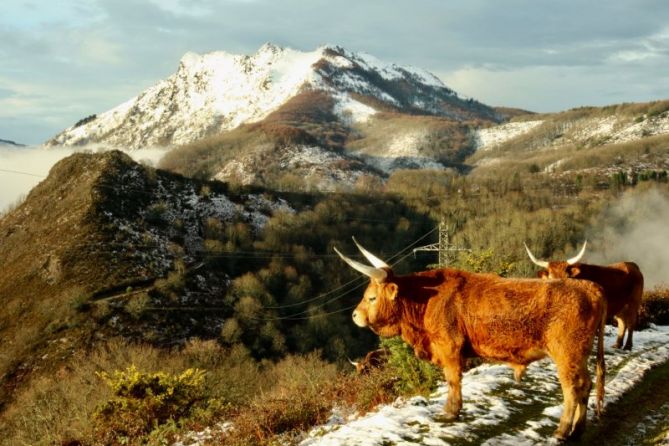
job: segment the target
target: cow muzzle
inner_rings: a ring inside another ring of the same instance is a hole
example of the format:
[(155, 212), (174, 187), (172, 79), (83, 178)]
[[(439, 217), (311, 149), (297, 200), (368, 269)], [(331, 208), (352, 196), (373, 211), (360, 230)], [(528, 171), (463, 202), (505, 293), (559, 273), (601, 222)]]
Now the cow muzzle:
[(352, 315), (352, 318), (355, 324), (360, 327), (363, 328), (368, 326), (367, 319), (357, 310), (355, 310)]

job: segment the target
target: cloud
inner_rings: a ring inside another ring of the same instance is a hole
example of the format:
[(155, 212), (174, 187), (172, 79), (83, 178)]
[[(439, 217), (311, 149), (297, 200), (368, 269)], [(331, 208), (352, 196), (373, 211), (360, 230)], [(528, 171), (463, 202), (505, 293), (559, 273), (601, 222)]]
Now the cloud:
[[(95, 147), (74, 149), (68, 148), (45, 148), (40, 146), (25, 148), (0, 147), (0, 214), (9, 207), (23, 199), (35, 185), (46, 178), (52, 166), (62, 159), (78, 151), (96, 151)], [(134, 159), (155, 166), (165, 153), (165, 150), (157, 149), (145, 149), (127, 153)]]
[(352, 50), (367, 52), (389, 62), (415, 65), (444, 75), (454, 89), (464, 84), (464, 93), (485, 102), (543, 110), (557, 110), (574, 106), (654, 99), (669, 96), (669, 82), (665, 82), (669, 61), (667, 54), (669, 2), (662, 0), (640, 0), (636, 2), (584, 2), (576, 0), (561, 0), (549, 3), (526, 0), (510, 0), (502, 4), (489, 0), (461, 2), (371, 0), (367, 1), (285, 0), (65, 0), (57, 2), (9, 2), (0, 19), (0, 79), (26, 84), (38, 98), (19, 90), (21, 97), (10, 104), (22, 123), (16, 129), (37, 129), (18, 133), (0, 125), (0, 137), (38, 143), (85, 115), (106, 111), (174, 72), (181, 56), (187, 51), (204, 52), (216, 50), (248, 54), (267, 41), (308, 51), (324, 43), (340, 44)]
[(627, 192), (618, 200), (610, 204), (598, 219), (599, 223), (592, 231), (592, 249), (588, 252), (587, 263), (606, 264), (623, 261), (631, 261), (638, 264), (644, 276), (645, 288), (649, 289), (661, 284), (669, 284), (669, 224), (669, 195), (655, 188), (647, 190), (632, 190)]
[[(616, 69), (612, 66), (603, 65), (591, 67), (583, 66), (559, 66), (545, 65), (522, 67), (501, 68), (493, 65), (471, 66), (448, 72), (437, 72), (447, 86), (464, 95), (472, 97), (491, 105), (516, 107), (538, 112), (555, 112), (586, 105), (599, 106), (625, 102), (643, 102), (669, 97), (669, 59), (658, 60), (644, 64), (640, 63), (627, 69)], [(653, 82), (648, 81), (648, 72), (653, 72)]]

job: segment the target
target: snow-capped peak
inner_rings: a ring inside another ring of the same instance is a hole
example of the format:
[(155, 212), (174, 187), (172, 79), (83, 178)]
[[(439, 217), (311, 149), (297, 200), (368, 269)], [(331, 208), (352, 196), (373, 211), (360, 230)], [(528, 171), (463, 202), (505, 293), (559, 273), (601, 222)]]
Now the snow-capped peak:
[[(232, 129), (242, 124), (261, 121), (292, 98), (304, 91), (317, 90), (323, 91), (333, 98), (334, 112), (345, 111), (347, 123), (356, 122), (356, 115), (366, 120), (377, 111), (371, 103), (385, 103), (390, 108), (417, 113), (444, 115), (458, 118), (467, 114), (467, 108), (460, 103), (444, 106), (444, 101), (459, 101), (456, 94), (445, 87), (439, 79), (424, 70), (384, 63), (367, 54), (350, 52), (340, 46), (324, 45), (309, 53), (266, 43), (253, 55), (239, 55), (218, 51), (202, 54), (188, 52), (181, 58), (176, 73), (115, 108), (106, 112), (85, 118), (48, 141), (47, 145), (80, 145), (90, 143), (102, 143), (127, 149), (188, 143), (209, 135)], [(359, 102), (361, 97), (370, 97), (370, 101)]]

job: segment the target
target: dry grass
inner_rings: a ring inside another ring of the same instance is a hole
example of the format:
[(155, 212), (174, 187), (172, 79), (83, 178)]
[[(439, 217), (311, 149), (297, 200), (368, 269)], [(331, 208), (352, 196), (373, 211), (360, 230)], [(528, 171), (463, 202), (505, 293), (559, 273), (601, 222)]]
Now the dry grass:
[(653, 289), (645, 291), (639, 315), (638, 328), (643, 329), (648, 327), (650, 323), (661, 325), (669, 325), (669, 284), (665, 284), (656, 287)]
[[(111, 340), (86, 353), (79, 353), (68, 364), (52, 374), (33, 378), (16, 397), (3, 414), (0, 424), (0, 445), (52, 445), (78, 441), (82, 444), (97, 444), (103, 431), (106, 444), (143, 444), (149, 438), (173, 438), (180, 432), (214, 424), (218, 420), (231, 420), (236, 427), (221, 439), (222, 444), (269, 444), (279, 436), (294, 436), (315, 425), (325, 422), (335, 404), (351, 407), (364, 411), (396, 397), (391, 372), (377, 369), (371, 375), (361, 376), (353, 375), (349, 369), (342, 373), (332, 364), (321, 359), (317, 352), (303, 356), (289, 356), (277, 363), (257, 362), (250, 357), (247, 350), (239, 346), (227, 350), (212, 341), (195, 341), (178, 351), (164, 351), (151, 346)], [(131, 368), (147, 374), (160, 372), (177, 376), (190, 368), (205, 370), (204, 399), (195, 406), (188, 417), (176, 424), (168, 424), (166, 429), (160, 426), (147, 435), (141, 428), (134, 436), (127, 437), (129, 431), (111, 420), (106, 425), (104, 419), (94, 417), (95, 412), (113, 397), (112, 392), (99, 378), (100, 373), (111, 375), (117, 371)]]

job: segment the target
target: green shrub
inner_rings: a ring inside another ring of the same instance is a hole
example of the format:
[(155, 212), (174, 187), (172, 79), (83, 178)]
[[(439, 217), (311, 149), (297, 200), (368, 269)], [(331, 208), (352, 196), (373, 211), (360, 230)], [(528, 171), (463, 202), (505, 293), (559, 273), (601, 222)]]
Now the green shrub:
[(393, 373), (396, 378), (394, 385), (396, 391), (400, 394), (428, 394), (435, 390), (442, 377), (441, 371), (431, 363), (427, 361), (419, 359), (415, 356), (413, 349), (398, 337), (381, 340), (381, 347), (386, 348), (390, 351), (390, 356), (388, 362), (388, 368)]
[(138, 439), (148, 434), (157, 427), (169, 421), (177, 421), (189, 415), (197, 403), (203, 400), (205, 372), (198, 369), (188, 369), (178, 375), (169, 374), (164, 372), (148, 373), (140, 372), (134, 365), (123, 371), (115, 371), (111, 375), (104, 372), (96, 373), (112, 391), (112, 397), (97, 408), (93, 416), (96, 439), (107, 445), (126, 444), (133, 439)]

